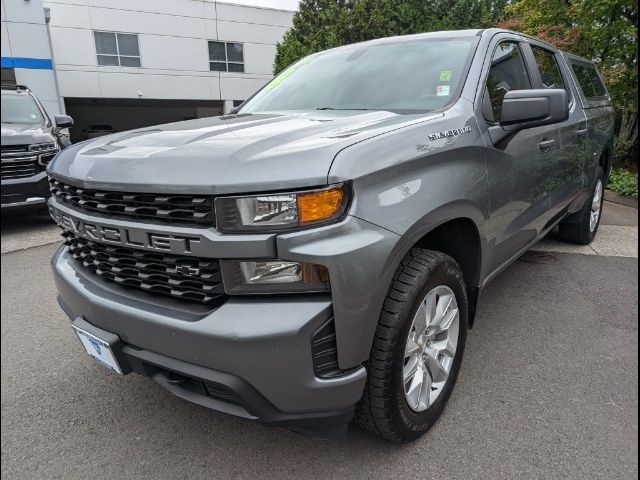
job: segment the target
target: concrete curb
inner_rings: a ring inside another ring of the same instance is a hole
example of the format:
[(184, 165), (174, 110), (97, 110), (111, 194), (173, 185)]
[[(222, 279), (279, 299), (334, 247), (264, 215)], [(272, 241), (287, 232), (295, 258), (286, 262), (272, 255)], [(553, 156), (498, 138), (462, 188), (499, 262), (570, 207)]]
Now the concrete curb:
[(623, 196), (616, 193), (612, 191), (607, 189), (604, 196), (605, 200), (614, 203), (638, 209), (638, 199), (628, 196)]

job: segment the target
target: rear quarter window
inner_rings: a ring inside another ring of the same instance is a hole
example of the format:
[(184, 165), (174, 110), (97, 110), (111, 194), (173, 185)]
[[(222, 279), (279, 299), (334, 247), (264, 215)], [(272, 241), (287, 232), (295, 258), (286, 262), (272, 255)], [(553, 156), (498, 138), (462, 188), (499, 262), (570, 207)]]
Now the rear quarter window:
[(605, 98), (607, 97), (606, 89), (602, 81), (596, 71), (595, 67), (582, 64), (571, 63), (571, 66), (580, 87), (584, 96), (587, 100), (593, 100)]

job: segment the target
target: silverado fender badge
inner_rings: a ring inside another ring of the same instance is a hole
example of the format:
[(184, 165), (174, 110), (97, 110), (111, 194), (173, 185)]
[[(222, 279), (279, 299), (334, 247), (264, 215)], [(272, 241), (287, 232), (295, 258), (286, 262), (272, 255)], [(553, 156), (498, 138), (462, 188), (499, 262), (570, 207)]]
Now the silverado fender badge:
[(443, 138), (448, 138), (458, 136), (467, 133), (471, 132), (471, 126), (464, 126), (466, 127), (453, 129), (430, 134), (428, 136), (429, 140), (432, 141)]

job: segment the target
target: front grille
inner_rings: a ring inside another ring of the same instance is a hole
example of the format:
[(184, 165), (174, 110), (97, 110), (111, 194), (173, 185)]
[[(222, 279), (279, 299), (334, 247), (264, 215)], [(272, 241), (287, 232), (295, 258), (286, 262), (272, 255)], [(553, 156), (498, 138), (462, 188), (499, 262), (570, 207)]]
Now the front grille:
[(2, 154), (7, 153), (27, 152), (28, 150), (29, 145), (1, 145), (0, 147), (0, 151)]
[(30, 177), (44, 170), (46, 166), (57, 153), (57, 149), (54, 144), (39, 144), (31, 146), (25, 145), (3, 145), (0, 151), (1, 163), (0, 168), (1, 180), (26, 178)]
[(11, 179), (27, 178), (37, 174), (40, 170), (38, 163), (38, 156), (25, 156), (5, 158), (4, 153), (1, 159), (0, 170), (0, 175), (2, 180)]
[[(187, 257), (103, 244), (79, 237), (70, 232), (66, 231), (62, 234), (71, 255), (81, 265), (101, 278), (123, 286), (142, 290), (150, 293), (168, 296), (181, 300), (200, 303), (215, 307), (221, 305), (226, 298), (222, 282), (218, 260), (194, 257)], [(188, 271), (190, 275), (182, 274), (180, 270)]]
[(115, 191), (97, 190), (82, 188), (66, 184), (50, 177), (49, 182), (52, 195), (62, 202), (88, 211), (97, 212), (108, 216), (158, 220), (173, 223), (204, 224), (214, 226), (213, 198), (209, 196), (179, 195), (140, 193), (131, 193)]

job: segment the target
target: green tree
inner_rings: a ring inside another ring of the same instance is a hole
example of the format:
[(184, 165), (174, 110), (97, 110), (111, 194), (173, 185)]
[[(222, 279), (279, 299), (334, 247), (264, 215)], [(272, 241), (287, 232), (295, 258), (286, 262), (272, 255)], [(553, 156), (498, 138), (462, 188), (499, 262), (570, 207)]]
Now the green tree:
[(278, 44), (273, 72), (278, 73), (292, 63), (305, 56), (318, 51), (346, 44), (389, 36), (441, 30), (475, 28), (492, 25), (502, 13), (502, 7), (508, 0), (351, 0), (301, 0), (298, 12), (294, 15), (292, 28), (285, 34), (282, 41)]
[(278, 43), (274, 65), (274, 73), (278, 73), (292, 63), (305, 56), (318, 51), (342, 45), (345, 34), (348, 30), (348, 11), (345, 0), (304, 0), (300, 3), (298, 12), (294, 15), (292, 28), (285, 33), (281, 42)]

